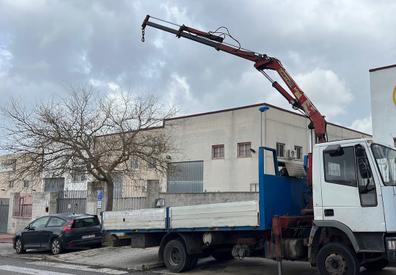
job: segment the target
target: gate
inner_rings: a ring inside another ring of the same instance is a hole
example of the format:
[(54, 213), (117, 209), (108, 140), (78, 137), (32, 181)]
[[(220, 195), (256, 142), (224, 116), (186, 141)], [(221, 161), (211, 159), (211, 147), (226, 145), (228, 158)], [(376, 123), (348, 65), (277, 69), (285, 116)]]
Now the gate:
[(87, 191), (85, 190), (70, 190), (66, 191), (61, 191), (58, 193), (57, 208), (57, 213), (85, 213), (86, 209), (86, 205)]
[(9, 199), (1, 198), (0, 199), (0, 233), (7, 233), (8, 222), (9, 210)]
[(136, 210), (146, 208), (146, 199), (147, 185), (146, 181), (142, 180), (134, 180), (130, 181), (126, 180), (122, 174), (118, 173), (113, 175), (114, 180), (113, 199), (113, 210)]

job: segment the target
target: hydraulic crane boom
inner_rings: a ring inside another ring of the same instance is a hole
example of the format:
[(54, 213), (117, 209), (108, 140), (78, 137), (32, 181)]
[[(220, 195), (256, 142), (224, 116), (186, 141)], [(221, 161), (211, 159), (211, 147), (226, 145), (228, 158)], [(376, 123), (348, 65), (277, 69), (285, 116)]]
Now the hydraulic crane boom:
[[(244, 49), (224, 42), (224, 37), (215, 34), (217, 32), (205, 32), (183, 25), (176, 29), (151, 21), (150, 18), (156, 19), (165, 22), (165, 21), (147, 15), (142, 24), (142, 40), (144, 43), (144, 33), (146, 26), (148, 26), (168, 32), (176, 35), (178, 38), (183, 37), (211, 47), (219, 51), (225, 52), (253, 62), (256, 69), (260, 72), (271, 82), (273, 87), (293, 106), (293, 108), (302, 110), (311, 121), (309, 128), (314, 130), (316, 142), (321, 143), (327, 141), (326, 128), (326, 120), (297, 84), (286, 70), (278, 59), (269, 56)], [(276, 71), (288, 87), (291, 93), (282, 87), (278, 82), (273, 80), (264, 70), (271, 70)], [(175, 24), (167, 22), (168, 24)]]

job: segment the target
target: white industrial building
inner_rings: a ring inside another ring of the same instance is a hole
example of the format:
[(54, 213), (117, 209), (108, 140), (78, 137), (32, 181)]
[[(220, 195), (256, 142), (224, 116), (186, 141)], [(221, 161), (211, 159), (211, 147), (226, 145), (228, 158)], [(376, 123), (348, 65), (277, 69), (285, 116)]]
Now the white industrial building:
[[(258, 109), (262, 104), (247, 106), (174, 118), (165, 121), (164, 127), (178, 151), (171, 156), (172, 166), (178, 169), (172, 169), (175, 173), (168, 175), (167, 180), (161, 180), (163, 191), (172, 192), (241, 192), (257, 191), (258, 175), (258, 156), (257, 149), (260, 144), (260, 128), (261, 114)], [(278, 150), (279, 161), (298, 163), (302, 166), (304, 155), (308, 153), (310, 145), (310, 131), (308, 127), (309, 122), (307, 118), (297, 113), (266, 104), (270, 109), (263, 113), (262, 121), (263, 141), (264, 145)], [(328, 123), (328, 140), (335, 140), (369, 136), (368, 134), (334, 124)], [(266, 154), (266, 173), (273, 173), (273, 164), (271, 154)]]
[(395, 121), (396, 117), (396, 64), (388, 66), (375, 68), (369, 70), (370, 74), (371, 101), (372, 109), (372, 115), (373, 137), (380, 142), (393, 146), (396, 146), (396, 125)]

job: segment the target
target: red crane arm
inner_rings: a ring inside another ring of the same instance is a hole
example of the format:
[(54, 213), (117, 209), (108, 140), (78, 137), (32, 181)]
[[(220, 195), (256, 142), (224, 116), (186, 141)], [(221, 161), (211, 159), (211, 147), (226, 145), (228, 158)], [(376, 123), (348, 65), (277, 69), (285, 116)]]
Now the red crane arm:
[[(173, 28), (154, 22), (150, 21), (150, 17), (164, 22), (167, 22), (147, 15), (142, 24), (142, 41), (144, 41), (144, 33), (146, 26), (148, 26), (175, 34), (178, 38), (183, 37), (216, 49), (216, 50), (225, 52), (253, 62), (256, 69), (262, 73), (272, 84), (272, 85), (293, 107), (293, 108), (302, 110), (311, 121), (309, 128), (314, 129), (316, 140), (319, 143), (327, 141), (326, 130), (326, 120), (286, 70), (278, 59), (269, 56), (265, 54), (261, 54), (225, 43), (223, 37), (210, 32), (205, 32), (183, 25), (178, 27), (178, 29)], [(289, 89), (291, 93), (282, 87), (278, 82), (271, 79), (265, 70), (272, 70), (277, 72)], [(168, 22), (168, 24), (174, 24)]]

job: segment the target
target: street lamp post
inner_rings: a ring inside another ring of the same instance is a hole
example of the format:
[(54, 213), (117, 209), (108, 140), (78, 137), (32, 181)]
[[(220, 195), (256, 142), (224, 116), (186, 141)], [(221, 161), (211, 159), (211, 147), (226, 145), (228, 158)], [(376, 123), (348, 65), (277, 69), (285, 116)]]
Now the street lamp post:
[(259, 110), (261, 114), (260, 119), (260, 147), (264, 146), (263, 145), (263, 113), (269, 110), (270, 108), (268, 106), (264, 105), (260, 107), (259, 106)]

